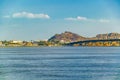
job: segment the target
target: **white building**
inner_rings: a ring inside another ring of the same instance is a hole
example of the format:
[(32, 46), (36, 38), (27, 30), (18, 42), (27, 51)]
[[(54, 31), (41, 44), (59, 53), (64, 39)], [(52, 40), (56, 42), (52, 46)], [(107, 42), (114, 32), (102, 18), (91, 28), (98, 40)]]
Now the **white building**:
[(23, 43), (23, 41), (14, 40), (10, 43)]

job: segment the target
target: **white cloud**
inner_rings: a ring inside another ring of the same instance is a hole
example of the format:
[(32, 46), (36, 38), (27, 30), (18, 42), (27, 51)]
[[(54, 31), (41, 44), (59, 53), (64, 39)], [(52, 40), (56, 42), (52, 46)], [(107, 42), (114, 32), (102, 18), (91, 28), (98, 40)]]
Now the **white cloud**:
[(104, 19), (100, 19), (99, 22), (104, 23), (109, 23), (110, 21), (111, 20)]
[(76, 21), (81, 21), (94, 22), (107, 23), (111, 22), (109, 21), (111, 20), (103, 19), (92, 19), (85, 17), (79, 16), (75, 18), (73, 17), (65, 18), (65, 20)]
[(79, 16), (78, 15), (77, 20), (88, 20), (86, 19), (88, 18)]
[(76, 20), (76, 18), (68, 17), (70, 18), (65, 18), (65, 20)]
[[(46, 14), (37, 14), (26, 12), (17, 12), (19, 13), (14, 13), (10, 16), (9, 17), (14, 18), (28, 18), (35, 19), (33, 18), (44, 19), (50, 19), (50, 16)], [(7, 18), (8, 16), (4, 17)]]
[(64, 19), (66, 20), (78, 20), (83, 21), (88, 19), (85, 17), (79, 16), (75, 18), (71, 17), (67, 18)]

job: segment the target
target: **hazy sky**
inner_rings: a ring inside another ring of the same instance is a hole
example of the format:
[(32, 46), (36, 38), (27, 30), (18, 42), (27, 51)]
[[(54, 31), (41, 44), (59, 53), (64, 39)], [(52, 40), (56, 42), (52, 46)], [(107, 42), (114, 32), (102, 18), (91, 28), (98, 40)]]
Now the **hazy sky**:
[(34, 40), (47, 39), (57, 33), (61, 33), (65, 31), (70, 31), (76, 33), (83, 36), (90, 37), (97, 35), (95, 34), (103, 33), (116, 32), (120, 33), (120, 0), (0, 0), (0, 40)]

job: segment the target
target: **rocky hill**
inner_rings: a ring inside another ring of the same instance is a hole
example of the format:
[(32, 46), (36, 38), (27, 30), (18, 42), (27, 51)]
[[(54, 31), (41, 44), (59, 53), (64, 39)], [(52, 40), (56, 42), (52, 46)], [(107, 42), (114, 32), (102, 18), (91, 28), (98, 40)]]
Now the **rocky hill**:
[(82, 41), (80, 40), (85, 40), (86, 38), (77, 34), (67, 31), (65, 31), (65, 32), (60, 34), (56, 34), (47, 41), (55, 41), (53, 42), (57, 41), (65, 43), (73, 42)]
[(80, 41), (89, 40), (100, 40), (113, 39), (120, 39), (120, 34), (118, 33), (113, 33), (99, 34), (94, 37), (88, 38), (87, 38), (74, 33), (68, 31), (64, 31), (66, 32), (60, 34), (56, 34), (47, 41), (55, 42), (58, 41), (63, 43), (67, 43)]
[(107, 33), (105, 34), (100, 34), (96, 35), (96, 39), (120, 39), (120, 34), (118, 33)]

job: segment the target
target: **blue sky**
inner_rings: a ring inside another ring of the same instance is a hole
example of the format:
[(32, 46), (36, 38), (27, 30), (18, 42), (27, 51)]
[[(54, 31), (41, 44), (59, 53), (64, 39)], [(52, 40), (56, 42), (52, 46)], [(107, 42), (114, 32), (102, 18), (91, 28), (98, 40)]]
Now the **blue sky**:
[(0, 40), (38, 40), (42, 39), (42, 40), (50, 38), (52, 36), (57, 33), (61, 33), (65, 31), (70, 31), (76, 33), (83, 36), (90, 37), (97, 35), (95, 34), (104, 33), (116, 32), (120, 33), (120, 9), (120, 0), (0, 0)]

